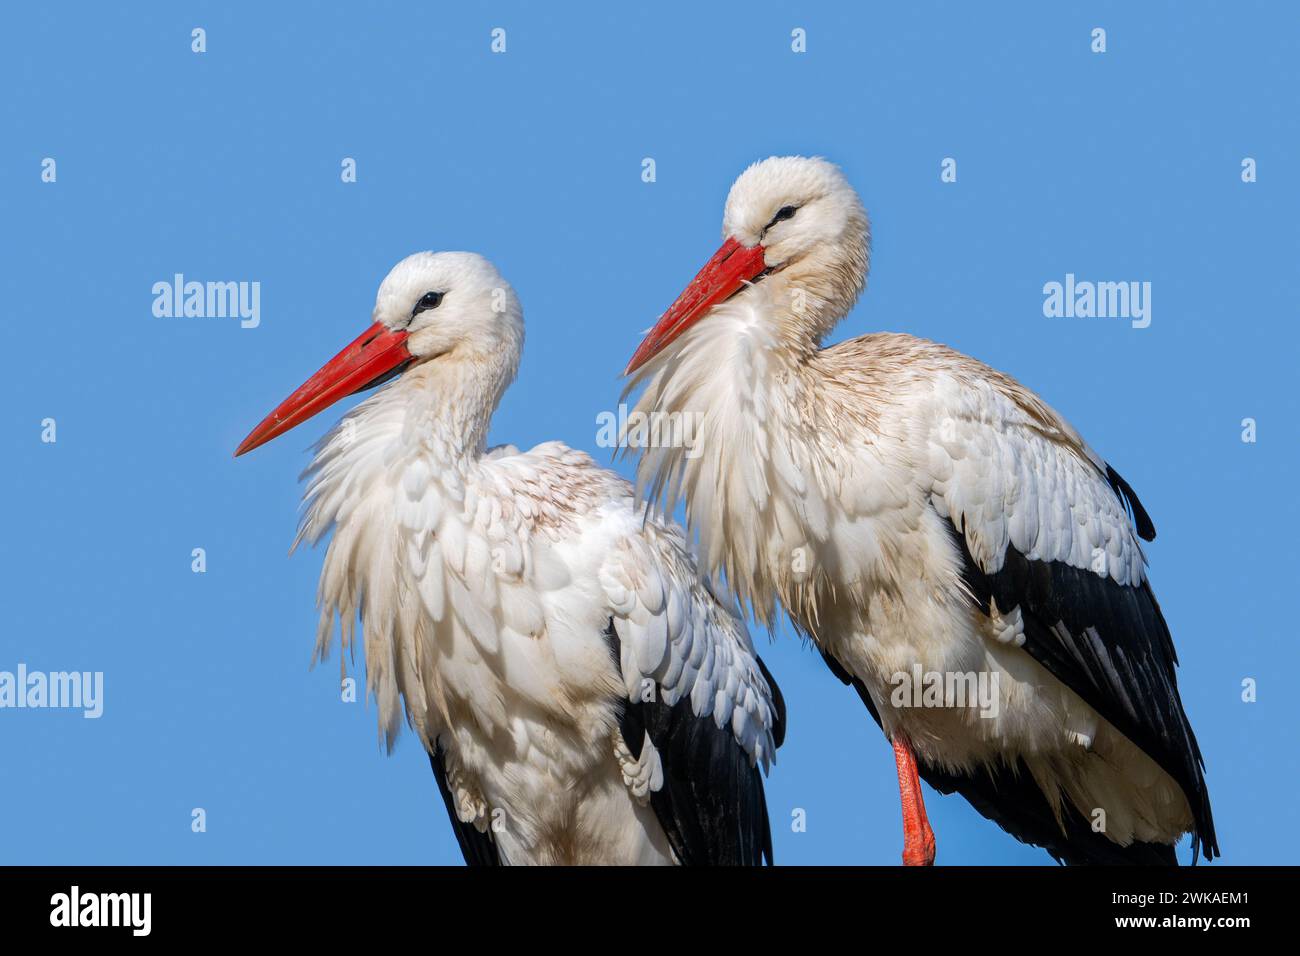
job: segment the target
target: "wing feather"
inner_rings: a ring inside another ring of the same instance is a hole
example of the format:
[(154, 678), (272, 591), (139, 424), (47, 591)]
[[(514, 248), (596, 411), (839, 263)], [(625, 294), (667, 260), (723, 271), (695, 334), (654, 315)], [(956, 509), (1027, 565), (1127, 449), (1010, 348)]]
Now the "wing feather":
[(937, 376), (928, 461), (939, 462), (931, 488), (931, 504), (951, 525), (967, 588), (983, 611), (1020, 609), (1024, 624), (1024, 649), (1176, 779), (1191, 805), (1200, 848), (1209, 859), (1218, 853), (1204, 774), (1204, 761), (1179, 696), (1175, 674), (1176, 656), (1172, 638), (1148, 581), (1138, 536), (1154, 538), (1154, 525), (1130, 486), (1078, 439), (1073, 430), (1040, 401), (1031, 408), (1002, 380)]
[[(742, 621), (696, 577), (679, 533), (652, 521), (638, 526), (638, 533), (623, 536), (607, 557), (598, 576), (606, 592), (611, 617), (606, 638), (619, 665), (628, 695), (620, 704), (620, 734), (629, 753), (643, 765), (654, 764), (660, 775), (647, 796), (680, 862), (690, 865), (757, 865), (772, 859), (771, 837), (762, 779), (784, 734), (784, 705), (777, 687), (755, 653)], [(654, 748), (658, 762), (642, 760), (644, 747)]]

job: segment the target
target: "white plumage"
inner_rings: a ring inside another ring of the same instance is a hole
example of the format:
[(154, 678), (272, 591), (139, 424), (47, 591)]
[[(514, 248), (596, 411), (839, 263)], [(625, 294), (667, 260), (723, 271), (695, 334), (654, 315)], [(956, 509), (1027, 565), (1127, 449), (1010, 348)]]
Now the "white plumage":
[[(344, 648), (363, 638), (368, 690), (377, 701), (381, 733), (390, 747), (405, 719), (430, 754), (465, 854), (471, 862), (532, 863), (756, 862), (771, 849), (758, 769), (767, 770), (780, 735), (780, 708), (741, 621), (700, 583), (679, 529), (634, 511), (631, 486), (581, 453), (554, 441), (529, 450), (484, 447), (491, 414), (517, 368), (523, 337), (521, 312), (513, 292), (487, 260), (468, 254), (422, 252), (399, 263), (381, 285), (374, 314), (377, 332), (404, 336), (406, 372), (348, 413), (319, 444), (311, 466), (299, 539), (313, 544), (332, 532), (320, 580), (317, 656), (327, 656), (339, 618)], [(732, 801), (731, 819), (724, 819), (701, 798), (712, 787)], [(696, 738), (725, 755), (701, 775)]]
[[(629, 389), (644, 385), (636, 410), (648, 414), (694, 411), (702, 416), (693, 458), (672, 447), (639, 448), (639, 490), (646, 499), (684, 500), (705, 568), (721, 575), (768, 625), (781, 605), (799, 630), (812, 635), (838, 675), (854, 685), (895, 746), (903, 788), (908, 862), (930, 863), (934, 844), (919, 798), (909, 805), (904, 771), (919, 772), (939, 790), (960, 792), (1010, 832), (1070, 862), (1173, 862), (1172, 843), (1190, 830), (1208, 856), (1217, 851), (1197, 746), (1178, 699), (1172, 642), (1146, 580), (1145, 559), (1126, 508), (1133, 507), (1140, 529), (1155, 534), (1131, 490), (1058, 414), (1012, 379), (948, 348), (906, 335), (874, 334), (822, 349), (821, 339), (846, 313), (865, 284), (870, 232), (859, 199), (836, 168), (821, 160), (777, 157), (752, 166), (733, 185), (724, 216), (725, 245), (650, 334), (629, 365)], [(915, 707), (895, 695), (900, 676), (923, 673), (985, 676), (995, 690), (996, 714), (950, 696), (934, 706)]]

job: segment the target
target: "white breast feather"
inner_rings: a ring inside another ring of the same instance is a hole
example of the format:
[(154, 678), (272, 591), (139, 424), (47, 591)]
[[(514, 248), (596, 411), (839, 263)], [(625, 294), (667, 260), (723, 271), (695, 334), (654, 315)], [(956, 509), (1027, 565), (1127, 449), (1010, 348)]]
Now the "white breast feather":
[[(743, 624), (698, 581), (681, 533), (633, 513), (630, 485), (560, 443), (547, 443), (522, 454), (511, 448), (486, 453), (467, 467), (441, 458), (448, 446), (422, 416), (383, 389), (355, 409), (321, 441), (311, 466), (298, 540), (313, 544), (332, 531), (317, 595), (322, 612), (315, 657), (327, 657), (337, 615), (344, 649), (350, 648), (360, 618), (369, 693), (378, 704), (380, 735), (391, 749), (404, 715), (427, 747), (450, 727), (505, 728), (515, 743), (510, 759), (545, 767), (565, 758), (545, 749), (567, 733), (606, 760), (614, 755), (595, 724), (613, 721), (612, 688), (639, 702), (654, 684), (669, 705), (688, 695), (695, 713), (730, 728), (752, 760), (766, 767), (774, 755), (772, 697)], [(466, 779), (496, 758), (462, 747), (455, 766)], [(645, 770), (627, 782), (634, 790), (663, 785), (652, 754), (643, 754)], [(621, 673), (614, 671), (603, 633), (611, 618), (621, 645)], [(573, 726), (555, 733), (528, 729), (567, 719)]]

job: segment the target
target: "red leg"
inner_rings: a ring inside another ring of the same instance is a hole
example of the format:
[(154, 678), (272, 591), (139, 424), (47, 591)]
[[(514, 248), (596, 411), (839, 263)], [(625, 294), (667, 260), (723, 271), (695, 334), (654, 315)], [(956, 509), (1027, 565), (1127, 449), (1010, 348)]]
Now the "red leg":
[(935, 858), (935, 838), (926, 815), (915, 756), (910, 746), (900, 734), (894, 738), (893, 745), (896, 761), (904, 827), (904, 840), (903, 863), (908, 866), (932, 866)]

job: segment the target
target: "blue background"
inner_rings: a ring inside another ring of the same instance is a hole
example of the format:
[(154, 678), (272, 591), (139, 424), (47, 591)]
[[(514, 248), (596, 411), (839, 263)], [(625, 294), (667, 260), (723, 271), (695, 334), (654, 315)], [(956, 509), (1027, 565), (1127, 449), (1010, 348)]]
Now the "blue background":
[[(73, 711), (0, 711), (0, 863), (411, 863), (460, 861), (424, 755), (407, 733), (389, 758), (377, 744), (374, 706), (339, 702), (337, 660), (309, 672), (319, 551), (288, 558), (308, 446), (339, 409), (237, 462), (230, 454), (252, 424), (367, 324), (376, 285), (395, 261), (416, 249), (474, 249), (493, 259), (522, 295), (529, 331), (522, 371), (496, 417), (492, 440), (525, 446), (556, 437), (595, 453), (596, 413), (617, 407), (618, 373), (649, 324), (717, 245), (725, 191), (746, 163), (776, 153), (822, 154), (841, 164), (871, 211), (875, 239), (871, 286), (836, 338), (893, 329), (941, 340), (1014, 375), (1059, 408), (1138, 490), (1161, 534), (1148, 549), (1152, 578), (1182, 653), (1181, 690), (1203, 748), (1225, 862), (1294, 862), (1297, 856), (1295, 636), (1296, 427), (1297, 13), (1246, 3), (1014, 5), (986, 11), (969, 4), (747, 4), (655, 3), (566, 12), (551, 4), (354, 4), (299, 13), (264, 4), (8, 5), (0, 32), (0, 215), (6, 232), (0, 286), (7, 313), (0, 409), (4, 455), (0, 669), (104, 670), (106, 714), (94, 722)], [(816, 653), (783, 629), (763, 650), (790, 703), (790, 734), (768, 786), (779, 863), (896, 863), (902, 844), (891, 750), (854, 695), (827, 673)], [(1044, 318), (1042, 286), (1070, 272), (1087, 279), (1152, 281), (1153, 324), (1138, 331), (1122, 320)], [(155, 319), (151, 286), (178, 271), (193, 279), (261, 281), (261, 327), (243, 330), (235, 319)], [(1045, 853), (1016, 843), (958, 799), (928, 794), (941, 863), (1046, 863)], [(1089, 52), (1092, 27), (1108, 29), (1108, 53)], [(940, 183), (940, 161), (958, 159), (958, 183)], [(491, 54), (489, 31), (507, 29), (508, 53)], [(341, 158), (356, 158), (359, 182), (340, 182)], [(1258, 159), (1259, 182), (1241, 183), (1244, 156)], [(790, 52), (792, 28), (807, 29), (808, 53)], [(207, 53), (190, 52), (192, 27), (207, 29)], [(39, 441), (44, 417), (58, 420), (57, 444)], [(1240, 701), (1244, 677), (1258, 679), (1258, 703)], [(57, 159), (58, 183), (39, 181), (45, 156)], [(1241, 442), (1244, 417), (1258, 419), (1258, 443)], [(207, 810), (207, 833), (190, 832), (193, 807)], [(207, 573), (190, 572), (194, 547), (207, 549)], [(657, 183), (641, 182), (642, 158), (657, 160)], [(807, 832), (790, 832), (794, 807), (807, 810)]]

